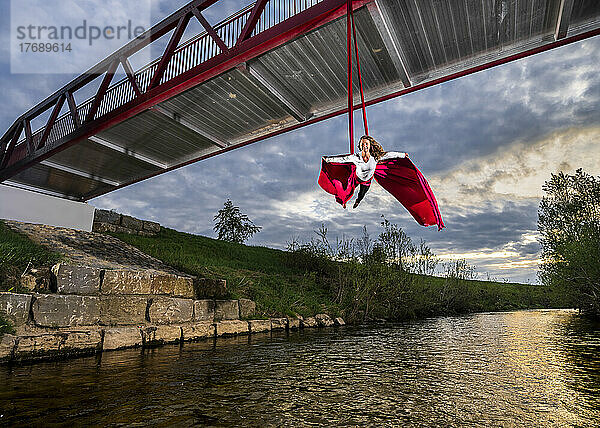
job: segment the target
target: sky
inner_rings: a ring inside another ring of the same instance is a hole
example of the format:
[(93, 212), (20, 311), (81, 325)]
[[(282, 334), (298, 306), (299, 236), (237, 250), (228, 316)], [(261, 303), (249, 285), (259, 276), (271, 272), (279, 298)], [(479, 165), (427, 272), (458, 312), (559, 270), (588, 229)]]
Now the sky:
[[(322, 223), (327, 227), (330, 240), (361, 237), (363, 225), (373, 239), (381, 232), (381, 215), (400, 226), (417, 244), (422, 238), (445, 263), (464, 258), (475, 268), (480, 278), (536, 284), (540, 252), (537, 230), (537, 210), (543, 193), (542, 186), (552, 173), (580, 168), (594, 175), (600, 174), (600, 37), (595, 37), (381, 103), (368, 108), (370, 133), (388, 150), (407, 152), (427, 178), (437, 198), (446, 227), (443, 231), (419, 226), (399, 203), (379, 186), (374, 185), (357, 210), (344, 210), (317, 185), (321, 156), (344, 153), (348, 150), (347, 117), (340, 117), (316, 124), (196, 163), (91, 200), (92, 205), (155, 221), (177, 230), (214, 237), (213, 217), (228, 198), (263, 229), (246, 243), (284, 249), (291, 239), (310, 240)], [(70, 74), (11, 74), (9, 47), (9, 1), (1, 2), (0, 35), (4, 40), (0, 48), (0, 92), (5, 96), (0, 108), (0, 127), (5, 129), (23, 112), (73, 78)], [(187, 2), (183, 0), (153, 0), (150, 20), (155, 23)], [(211, 7), (206, 15), (214, 23), (243, 6), (244, 2), (226, 0)], [(92, 57), (83, 59), (91, 65), (101, 58)], [(360, 118), (356, 115), (356, 126), (360, 126)]]

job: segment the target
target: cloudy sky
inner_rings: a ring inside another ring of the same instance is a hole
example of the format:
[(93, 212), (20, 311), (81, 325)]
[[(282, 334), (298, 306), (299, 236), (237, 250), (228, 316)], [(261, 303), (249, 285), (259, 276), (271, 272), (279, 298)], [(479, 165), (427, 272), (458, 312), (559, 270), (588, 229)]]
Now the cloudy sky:
[[(90, 201), (92, 205), (158, 221), (167, 227), (213, 237), (213, 217), (228, 197), (262, 229), (248, 244), (283, 248), (292, 237), (308, 240), (321, 223), (325, 223), (331, 237), (358, 237), (365, 225), (373, 238), (380, 233), (381, 215), (398, 224), (416, 241), (424, 239), (443, 260), (463, 258), (476, 267), (480, 276), (535, 283), (540, 249), (537, 239), (537, 211), (544, 181), (554, 172), (561, 170), (571, 172), (580, 167), (596, 176), (600, 174), (600, 39), (596, 37), (369, 107), (369, 125), (371, 132), (387, 150), (406, 151), (428, 179), (436, 195), (447, 228), (442, 231), (419, 226), (393, 198), (377, 185), (373, 186), (358, 210), (344, 210), (317, 186), (321, 155), (347, 152), (347, 120), (341, 117), (317, 124), (206, 160), (128, 187)], [(0, 106), (0, 127), (6, 129), (18, 115), (74, 77), (66, 74), (42, 74), (31, 76), (11, 73), (8, 43), (2, 43), (0, 89), (5, 101)], [(153, 2), (151, 22), (156, 22), (187, 2), (183, 0), (162, 0)], [(226, 0), (220, 8), (212, 7), (208, 16), (212, 23), (237, 9), (245, 3)], [(8, 2), (3, 2), (0, 23), (3, 38), (8, 39)], [(89, 66), (99, 58), (89, 58)]]

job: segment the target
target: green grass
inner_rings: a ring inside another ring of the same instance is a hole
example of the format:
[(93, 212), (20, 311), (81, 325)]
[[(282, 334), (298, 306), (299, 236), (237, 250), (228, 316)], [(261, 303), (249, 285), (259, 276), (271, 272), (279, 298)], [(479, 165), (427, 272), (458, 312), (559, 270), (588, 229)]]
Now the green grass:
[(61, 255), (50, 251), (33, 242), (25, 236), (11, 230), (0, 220), (0, 291), (5, 291), (13, 289), (18, 289), (18, 279), (25, 270), (33, 267), (38, 268), (51, 266), (64, 258)]
[(246, 297), (256, 301), (259, 316), (290, 315), (297, 313), (304, 316), (310, 316), (320, 312), (343, 316), (351, 321), (369, 318), (404, 319), (459, 313), (567, 306), (562, 294), (555, 290), (542, 286), (455, 279), (405, 274), (384, 265), (374, 268), (355, 263), (351, 264), (335, 262), (311, 254), (287, 252), (264, 247), (245, 246), (163, 228), (157, 236), (147, 237), (123, 234), (114, 234), (120, 239), (184, 272), (201, 277), (225, 279), (232, 298)]
[[(195, 272), (202, 272), (204, 276), (211, 275), (211, 270), (216, 269), (220, 272), (221, 269), (247, 270), (266, 273), (276, 272), (282, 274), (293, 273), (285, 264), (286, 252), (264, 247), (254, 247), (222, 241), (201, 236), (188, 234), (161, 227), (161, 231), (157, 236), (147, 237), (125, 234), (113, 234), (118, 238), (133, 245), (171, 265), (183, 269), (191, 269)], [(215, 273), (215, 277), (221, 277)]]

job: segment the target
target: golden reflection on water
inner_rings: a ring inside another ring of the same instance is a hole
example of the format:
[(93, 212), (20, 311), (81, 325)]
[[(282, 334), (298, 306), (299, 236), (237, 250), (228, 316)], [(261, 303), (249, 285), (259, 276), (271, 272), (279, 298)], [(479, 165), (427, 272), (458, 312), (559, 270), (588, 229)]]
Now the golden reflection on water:
[(133, 424), (167, 426), (471, 426), (595, 426), (600, 418), (600, 331), (598, 325), (579, 319), (573, 311), (521, 311), (438, 318), (400, 324), (255, 335), (152, 349), (106, 353), (100, 357), (0, 369), (0, 424), (44, 425), (53, 423), (82, 425)]

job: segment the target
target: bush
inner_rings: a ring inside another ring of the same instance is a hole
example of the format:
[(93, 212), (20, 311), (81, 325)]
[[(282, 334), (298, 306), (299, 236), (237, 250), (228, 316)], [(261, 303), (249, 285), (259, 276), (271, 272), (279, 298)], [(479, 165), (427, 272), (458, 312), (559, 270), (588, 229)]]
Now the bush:
[(567, 291), (574, 306), (592, 316), (600, 317), (600, 180), (578, 169), (573, 176), (562, 172), (551, 175), (551, 179), (545, 183), (543, 189), (546, 193), (541, 202), (539, 210), (538, 227), (541, 236), (540, 241), (542, 248), (542, 263), (539, 276), (546, 285), (561, 288)]

